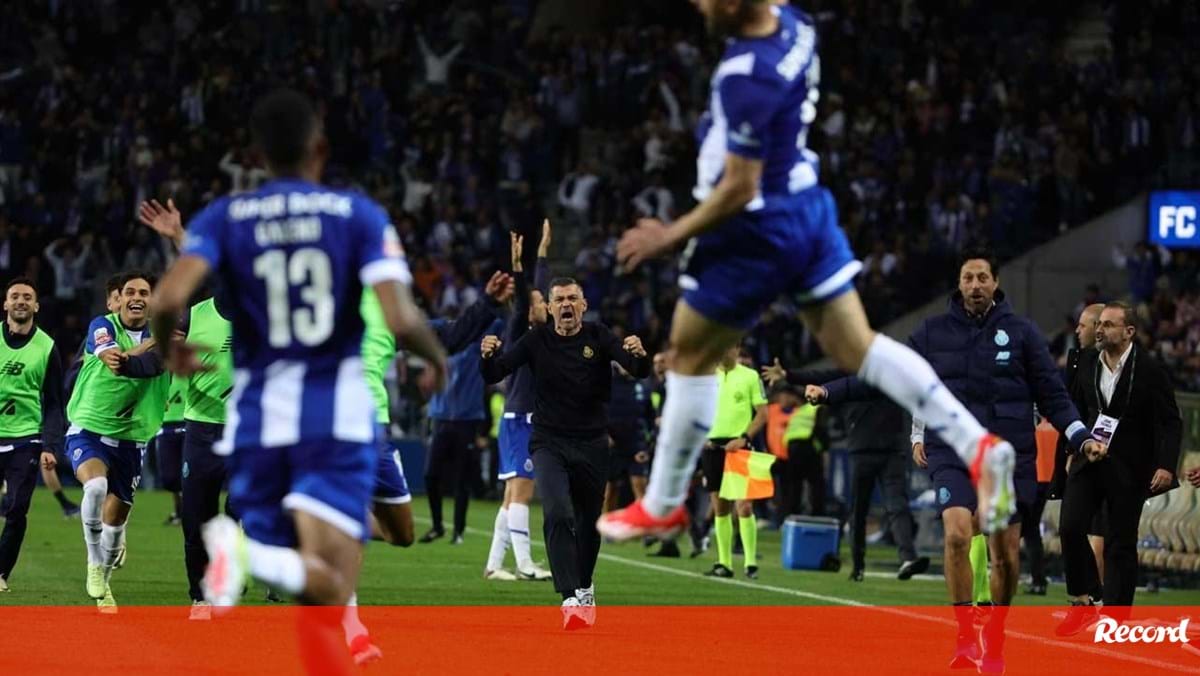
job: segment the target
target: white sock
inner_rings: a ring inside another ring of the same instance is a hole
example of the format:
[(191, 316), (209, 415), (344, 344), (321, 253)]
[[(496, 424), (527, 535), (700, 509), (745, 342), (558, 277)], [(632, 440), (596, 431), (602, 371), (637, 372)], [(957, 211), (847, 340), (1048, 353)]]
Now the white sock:
[(926, 360), (910, 348), (879, 333), (870, 346), (861, 366), (858, 375), (863, 381), (879, 389), (917, 418), (925, 421), (926, 431), (936, 433), (953, 448), (964, 463), (970, 465), (977, 451), (978, 442), (987, 433), (977, 420), (957, 399), (943, 383)]
[(498, 511), (495, 519), (491, 547), (486, 567), (487, 572), (502, 569), (509, 542), (508, 509), (502, 506)]
[(96, 477), (85, 482), (83, 486), (83, 496), (80, 503), (80, 513), (89, 565), (100, 565), (105, 560), (101, 550), (101, 536), (102, 532), (101, 517), (103, 502), (107, 493), (107, 477)]
[(357, 593), (351, 595), (348, 601), (343, 618), (342, 624), (346, 643), (349, 645), (354, 639), (360, 636), (368, 635), (368, 631), (359, 618), (357, 608)]
[(247, 538), (250, 575), (277, 590), (286, 592), (293, 595), (299, 595), (305, 589), (306, 575), (303, 560), (298, 552), (292, 548), (263, 544)]
[(102, 524), (102, 528), (100, 540), (100, 549), (103, 557), (102, 561), (104, 568), (105, 579), (108, 580), (112, 573), (113, 567), (124, 545), (126, 525), (116, 525)]
[(507, 528), (511, 537), (512, 546), (518, 570), (528, 571), (532, 565), (529, 525), (530, 511), (528, 504), (511, 502), (508, 509)]
[(706, 439), (716, 414), (718, 387), (719, 383), (715, 374), (688, 377), (668, 370), (666, 378), (666, 395), (650, 478), (642, 504), (645, 510), (654, 516), (663, 517), (685, 501), (697, 458)]

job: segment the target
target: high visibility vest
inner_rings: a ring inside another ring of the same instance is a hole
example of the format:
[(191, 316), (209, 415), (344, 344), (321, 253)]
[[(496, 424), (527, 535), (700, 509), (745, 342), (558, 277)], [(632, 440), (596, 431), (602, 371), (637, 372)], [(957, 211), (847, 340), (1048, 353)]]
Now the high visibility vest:
[[(806, 441), (813, 438), (819, 406), (806, 403), (795, 409), (789, 420), (784, 436), (784, 442), (787, 444), (797, 440)], [(822, 450), (819, 442), (815, 442), (818, 451)]]
[(768, 404), (767, 415), (766, 438), (768, 451), (778, 458), (785, 460), (788, 458), (787, 445), (784, 438), (789, 422), (797, 408), (787, 410), (777, 403)]
[(1059, 433), (1044, 419), (1036, 428), (1035, 434), (1037, 451), (1036, 465), (1037, 469), (1037, 482), (1042, 483), (1048, 483), (1052, 480), (1054, 471), (1056, 449), (1058, 444)]

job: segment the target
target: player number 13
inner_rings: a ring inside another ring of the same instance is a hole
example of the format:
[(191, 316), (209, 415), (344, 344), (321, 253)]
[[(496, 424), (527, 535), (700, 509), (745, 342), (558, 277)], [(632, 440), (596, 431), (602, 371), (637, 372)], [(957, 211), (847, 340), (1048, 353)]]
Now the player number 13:
[[(296, 250), (290, 256), (282, 250), (273, 250), (262, 253), (254, 261), (254, 274), (265, 281), (267, 294), (268, 342), (273, 348), (284, 348), (290, 346), (293, 338), (304, 346), (314, 346), (327, 341), (334, 327), (334, 299), (332, 293), (332, 270), (328, 255), (320, 249), (308, 247)], [(299, 287), (299, 298), (306, 306), (291, 308), (290, 290), (292, 286)]]

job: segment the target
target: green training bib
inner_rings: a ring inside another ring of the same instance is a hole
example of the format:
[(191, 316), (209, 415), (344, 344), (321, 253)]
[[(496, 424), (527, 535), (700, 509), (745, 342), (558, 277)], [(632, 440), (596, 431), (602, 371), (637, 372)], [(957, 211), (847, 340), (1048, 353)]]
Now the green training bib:
[(41, 394), (48, 361), (54, 346), (53, 340), (39, 328), (35, 327), (33, 336), (21, 349), (10, 348), (5, 340), (0, 339), (0, 438), (16, 438), (40, 434), (42, 419)]

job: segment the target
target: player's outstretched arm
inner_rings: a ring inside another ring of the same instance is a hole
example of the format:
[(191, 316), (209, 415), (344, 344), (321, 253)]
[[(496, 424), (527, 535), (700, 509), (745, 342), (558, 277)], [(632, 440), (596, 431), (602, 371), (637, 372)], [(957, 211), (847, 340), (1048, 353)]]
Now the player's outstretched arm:
[(434, 391), (439, 391), (444, 387), (447, 372), (446, 353), (424, 314), (417, 306), (407, 285), (394, 281), (382, 281), (372, 286), (378, 298), (388, 327), (406, 349), (427, 361), (433, 370), (435, 378), (433, 385)]
[(665, 254), (692, 238), (710, 230), (745, 208), (757, 195), (763, 168), (761, 160), (728, 153), (721, 179), (706, 198), (689, 212), (671, 224), (665, 225), (656, 219), (639, 219), (637, 226), (625, 232), (618, 244), (618, 260), (627, 269), (633, 269), (642, 262)]

